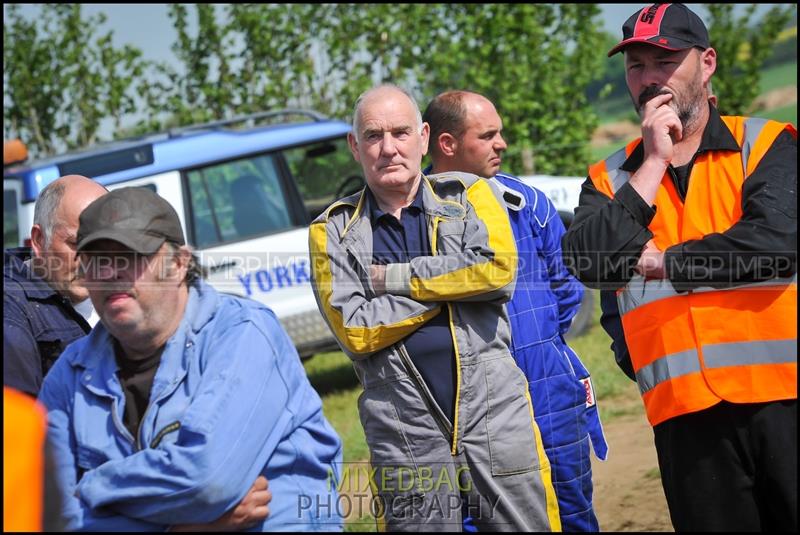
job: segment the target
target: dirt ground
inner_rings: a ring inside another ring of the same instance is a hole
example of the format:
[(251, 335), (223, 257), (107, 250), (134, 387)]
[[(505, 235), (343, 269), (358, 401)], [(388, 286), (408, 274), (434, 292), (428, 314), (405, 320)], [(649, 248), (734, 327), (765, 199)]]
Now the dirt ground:
[(594, 505), (601, 531), (650, 532), (661, 532), (674, 531), (671, 524), (658, 470), (657, 458), (653, 442), (653, 432), (643, 413), (617, 417), (609, 424), (604, 424), (604, 429), (609, 448), (608, 460), (600, 461), (593, 456)]

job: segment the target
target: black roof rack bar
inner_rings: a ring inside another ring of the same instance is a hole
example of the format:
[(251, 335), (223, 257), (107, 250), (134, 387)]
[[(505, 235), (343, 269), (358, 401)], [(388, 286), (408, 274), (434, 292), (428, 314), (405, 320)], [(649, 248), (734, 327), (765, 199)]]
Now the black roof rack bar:
[(311, 110), (286, 108), (286, 109), (274, 110), (250, 114), (227, 119), (219, 120), (210, 122), (171, 129), (168, 132), (169, 137), (174, 137), (186, 132), (196, 130), (211, 129), (246, 121), (253, 121), (269, 117), (274, 117), (288, 115), (301, 115), (309, 117), (316, 122), (322, 121), (327, 119), (327, 117), (317, 112)]

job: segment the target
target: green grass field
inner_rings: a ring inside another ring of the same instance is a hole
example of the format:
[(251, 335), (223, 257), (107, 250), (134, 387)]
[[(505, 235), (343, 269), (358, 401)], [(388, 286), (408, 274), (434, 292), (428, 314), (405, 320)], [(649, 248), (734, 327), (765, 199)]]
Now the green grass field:
[(792, 85), (796, 85), (797, 81), (797, 63), (795, 62), (778, 65), (769, 68), (763, 71), (761, 77), (759, 85), (760, 93), (764, 93), (775, 89)]
[(759, 113), (760, 116), (782, 122), (789, 122), (796, 126), (797, 126), (797, 104), (795, 103), (789, 105)]
[(594, 104), (596, 113), (598, 114), (598, 124), (603, 124), (616, 122), (626, 120), (630, 120), (635, 116), (630, 97), (626, 94), (625, 96), (615, 97), (610, 97), (596, 101)]
[(357, 400), (361, 390), (350, 360), (341, 352), (331, 352), (316, 355), (304, 363), (310, 381), (322, 398), (324, 413), (339, 434), (344, 443), (344, 458), (346, 462), (362, 461), (370, 459), (357, 409)]
[(587, 167), (592, 164), (606, 158), (619, 149), (625, 146), (628, 140), (618, 142), (609, 144), (594, 146), (590, 146), (591, 161), (585, 162)]
[[(773, 90), (797, 84), (797, 63), (793, 62), (775, 66), (768, 69), (763, 72), (760, 82), (760, 93), (763, 94)], [(758, 113), (759, 116), (783, 122), (790, 122), (796, 126), (797, 124), (797, 102)]]
[[(311, 382), (322, 397), (324, 413), (343, 441), (345, 462), (368, 461), (369, 455), (357, 409), (357, 402), (361, 389), (349, 360), (342, 352), (332, 352), (317, 355), (303, 363)], [(643, 413), (643, 409), (636, 386), (616, 366), (613, 354), (609, 348), (610, 340), (599, 324), (599, 296), (595, 298), (594, 324), (587, 333), (571, 341), (570, 345), (575, 350), (591, 373), (602, 421), (605, 425), (622, 415)], [(355, 515), (347, 520), (346, 531), (375, 531), (374, 517), (367, 514), (359, 517)]]

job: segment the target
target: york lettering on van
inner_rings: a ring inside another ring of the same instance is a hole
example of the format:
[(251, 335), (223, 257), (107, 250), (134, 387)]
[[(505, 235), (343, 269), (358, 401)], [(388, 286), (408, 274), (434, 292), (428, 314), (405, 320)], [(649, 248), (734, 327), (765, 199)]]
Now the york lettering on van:
[(295, 261), (291, 261), (286, 265), (277, 265), (267, 269), (261, 269), (249, 272), (243, 275), (238, 275), (238, 278), (247, 296), (252, 296), (255, 292), (264, 293), (268, 293), (276, 289), (295, 286), (310, 283), (310, 276), (307, 259), (299, 259)]

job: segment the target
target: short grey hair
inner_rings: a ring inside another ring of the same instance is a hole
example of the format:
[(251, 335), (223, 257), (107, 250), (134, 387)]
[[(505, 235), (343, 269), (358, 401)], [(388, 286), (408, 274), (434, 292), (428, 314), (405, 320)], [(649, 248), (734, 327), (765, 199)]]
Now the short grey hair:
[(44, 249), (49, 248), (54, 231), (58, 223), (56, 214), (65, 193), (66, 187), (63, 181), (49, 183), (41, 192), (35, 203), (33, 222), (41, 228), (44, 239)]
[(408, 90), (393, 84), (381, 84), (362, 93), (357, 99), (354, 106), (352, 128), (353, 134), (357, 140), (359, 139), (361, 124), (361, 107), (364, 100), (374, 92), (386, 89), (392, 89), (400, 92), (406, 96), (412, 104), (415, 111), (418, 132), (421, 132), (423, 123), (422, 119), (422, 115), (418, 105), (414, 97)]

